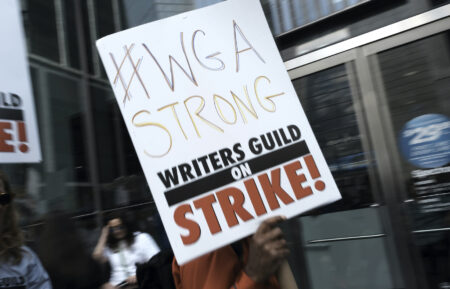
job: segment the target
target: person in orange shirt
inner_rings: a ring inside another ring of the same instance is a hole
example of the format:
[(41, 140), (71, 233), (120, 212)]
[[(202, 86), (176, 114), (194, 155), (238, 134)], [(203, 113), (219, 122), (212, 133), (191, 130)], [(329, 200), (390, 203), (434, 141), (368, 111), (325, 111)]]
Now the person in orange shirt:
[(289, 252), (286, 241), (283, 236), (281, 229), (276, 225), (287, 218), (277, 216), (265, 220), (259, 227), (254, 235), (241, 241), (242, 250), (242, 254), (237, 253), (235, 249), (230, 245), (219, 249), (196, 259), (180, 267), (174, 257), (172, 265), (172, 273), (176, 289), (279, 289), (279, 285), (275, 275), (280, 266), (284, 261)]

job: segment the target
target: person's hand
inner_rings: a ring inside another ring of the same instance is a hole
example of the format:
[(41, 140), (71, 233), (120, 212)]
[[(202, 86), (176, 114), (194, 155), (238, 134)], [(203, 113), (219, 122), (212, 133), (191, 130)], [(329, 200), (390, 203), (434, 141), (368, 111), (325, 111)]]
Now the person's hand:
[(105, 238), (108, 236), (110, 229), (110, 227), (108, 223), (107, 225), (105, 225), (102, 229), (101, 235), (104, 239)]
[(261, 282), (266, 280), (277, 271), (280, 266), (289, 252), (287, 245), (281, 230), (277, 225), (277, 224), (287, 219), (285, 217), (277, 216), (265, 220), (259, 227), (254, 235), (250, 238), (248, 262), (244, 269), (247, 275), (253, 280), (257, 282)]
[(137, 284), (137, 278), (135, 274), (134, 276), (132, 276), (128, 277), (126, 281), (127, 281), (128, 284)]

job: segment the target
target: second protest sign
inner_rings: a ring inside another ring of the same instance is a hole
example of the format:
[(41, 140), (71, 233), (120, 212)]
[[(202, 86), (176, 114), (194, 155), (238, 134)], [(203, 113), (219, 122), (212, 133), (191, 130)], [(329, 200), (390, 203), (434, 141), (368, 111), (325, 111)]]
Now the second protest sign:
[(199, 256), (252, 234), (263, 220), (274, 215), (283, 215), (289, 218), (311, 209), (340, 199), (340, 195), (301, 106), (278, 51), (258, 0), (231, 0), (110, 35), (98, 41), (97, 45), (114, 92), (178, 262), (183, 264)]

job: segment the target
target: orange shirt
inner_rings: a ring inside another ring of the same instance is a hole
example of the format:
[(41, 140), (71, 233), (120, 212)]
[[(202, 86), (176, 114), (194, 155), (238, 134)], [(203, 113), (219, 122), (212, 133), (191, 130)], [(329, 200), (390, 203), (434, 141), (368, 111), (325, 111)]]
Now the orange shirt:
[[(179, 266), (174, 258), (172, 265), (172, 273), (174, 278), (174, 282), (177, 289), (279, 289), (278, 283), (274, 275), (264, 283), (256, 283), (244, 272), (242, 263), (231, 246), (226, 246), (196, 259), (184, 265)], [(248, 255), (248, 245), (244, 243), (243, 250), (243, 259), (245, 263)]]

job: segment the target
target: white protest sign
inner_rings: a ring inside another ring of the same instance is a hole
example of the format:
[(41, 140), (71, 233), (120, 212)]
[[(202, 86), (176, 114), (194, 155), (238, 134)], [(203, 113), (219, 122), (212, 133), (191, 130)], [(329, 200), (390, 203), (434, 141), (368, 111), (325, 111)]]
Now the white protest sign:
[(26, 50), (26, 46), (18, 0), (2, 0), (0, 3), (0, 38), (2, 42), (0, 46), (0, 152), (0, 163), (9, 163), (40, 162), (41, 156), (39, 138), (35, 113), (34, 103), (30, 81), (29, 69)]
[(276, 215), (290, 217), (341, 198), (338, 190), (312, 132), (273, 39), (258, 0), (231, 0), (117, 33), (98, 40), (97, 45), (122, 113), (178, 262), (181, 264), (253, 233), (264, 218)]

